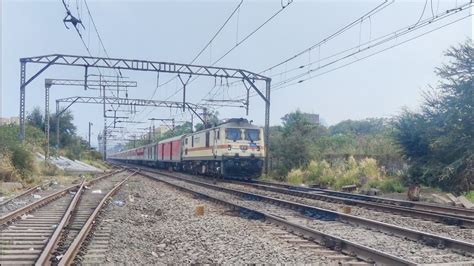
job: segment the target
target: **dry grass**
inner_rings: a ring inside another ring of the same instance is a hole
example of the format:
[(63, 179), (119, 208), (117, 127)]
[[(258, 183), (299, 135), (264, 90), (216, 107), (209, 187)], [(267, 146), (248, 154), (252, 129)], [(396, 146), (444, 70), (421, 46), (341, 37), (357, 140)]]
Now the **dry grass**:
[(1, 155), (0, 153), (0, 181), (9, 182), (16, 182), (21, 181), (21, 176), (15, 168), (11, 160), (11, 156), (10, 155), (6, 153), (2, 153)]

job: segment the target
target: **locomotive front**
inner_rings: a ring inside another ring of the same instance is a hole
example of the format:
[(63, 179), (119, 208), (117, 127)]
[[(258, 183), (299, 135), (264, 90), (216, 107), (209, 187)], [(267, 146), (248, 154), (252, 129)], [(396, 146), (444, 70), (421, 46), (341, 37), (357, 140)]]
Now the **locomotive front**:
[(254, 178), (260, 176), (263, 168), (263, 162), (265, 155), (263, 135), (263, 128), (250, 124), (246, 119), (236, 119), (224, 124), (223, 123), (221, 131), (224, 136), (221, 146), (222, 148), (222, 175), (227, 176)]

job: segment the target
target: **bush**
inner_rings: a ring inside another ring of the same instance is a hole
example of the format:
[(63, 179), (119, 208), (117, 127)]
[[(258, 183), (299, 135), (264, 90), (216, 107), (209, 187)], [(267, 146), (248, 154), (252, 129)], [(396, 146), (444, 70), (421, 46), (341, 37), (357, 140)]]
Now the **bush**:
[(323, 160), (321, 161), (313, 160), (304, 168), (299, 168), (291, 170), (285, 179), (290, 183), (295, 184), (299, 184), (303, 183), (308, 184), (315, 184), (323, 186), (327, 186), (339, 189), (344, 186), (349, 185), (365, 186), (381, 188), (382, 190), (390, 192), (403, 190), (403, 187), (399, 180), (395, 179), (386, 179), (384, 170), (377, 165), (377, 161), (372, 158), (368, 158), (358, 161), (351, 156), (346, 160), (335, 161), (331, 166), (327, 161)]
[(472, 190), (470, 191), (466, 193), (465, 192), (465, 197), (471, 201), (472, 202), (474, 202), (474, 190)]
[(298, 169), (293, 169), (288, 173), (287, 180), (290, 184), (298, 185), (303, 183), (303, 177), (304, 173), (302, 170)]
[(3, 152), (5, 153), (0, 154), (0, 180), (6, 182), (13, 182), (20, 181), (21, 177), (15, 168), (11, 160), (11, 156), (9, 153)]
[(390, 177), (382, 180), (373, 180), (369, 182), (368, 182), (366, 187), (371, 188), (376, 188), (381, 190), (386, 193), (391, 193), (395, 192), (397, 193), (401, 193), (405, 192), (405, 188), (401, 180), (397, 178)]
[(58, 167), (55, 166), (55, 165), (48, 162), (41, 162), (40, 164), (39, 162), (41, 174), (47, 176), (55, 176), (63, 173), (62, 172)]

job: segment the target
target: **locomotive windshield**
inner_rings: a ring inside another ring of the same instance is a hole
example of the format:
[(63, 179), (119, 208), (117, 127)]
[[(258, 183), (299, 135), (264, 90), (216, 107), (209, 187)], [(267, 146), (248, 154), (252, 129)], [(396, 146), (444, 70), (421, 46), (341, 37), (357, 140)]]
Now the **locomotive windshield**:
[(257, 129), (246, 129), (245, 132), (245, 139), (248, 140), (252, 141), (256, 141), (260, 140), (260, 131)]
[(236, 128), (227, 128), (226, 131), (226, 139), (236, 141), (241, 139), (241, 133), (240, 129)]

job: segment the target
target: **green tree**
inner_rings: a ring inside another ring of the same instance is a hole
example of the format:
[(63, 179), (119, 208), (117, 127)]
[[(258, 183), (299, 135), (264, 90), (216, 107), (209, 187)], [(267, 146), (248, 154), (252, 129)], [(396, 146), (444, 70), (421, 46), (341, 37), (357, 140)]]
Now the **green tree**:
[[(207, 115), (208, 126), (215, 126), (220, 123), (220, 120), (218, 116), (219, 115), (218, 111), (209, 111)], [(197, 123), (195, 126), (195, 130), (198, 131), (205, 129), (205, 127), (203, 123)]]
[(286, 175), (290, 170), (307, 164), (310, 159), (310, 147), (311, 141), (317, 134), (318, 126), (307, 121), (304, 114), (300, 110), (287, 114), (281, 118), (283, 126), (272, 127), (270, 133), (270, 152), (274, 169), (279, 176)]
[(395, 137), (404, 154), (411, 164), (409, 179), (413, 182), (425, 183), (429, 185), (433, 185), (456, 192), (467, 191), (473, 188), (474, 178), (474, 84), (473, 76), (474, 54), (474, 49), (472, 41), (467, 41), (457, 47), (452, 47), (444, 53), (451, 61), (435, 70), (440, 79), (438, 85), (425, 93), (420, 114), (404, 110), (397, 120)]
[(28, 114), (26, 118), (28, 124), (29, 124), (40, 129), (44, 130), (44, 116), (40, 108), (35, 106), (31, 113)]
[[(75, 144), (76, 140), (75, 140), (77, 128), (73, 123), (74, 118), (70, 110), (67, 110), (60, 115), (59, 120), (60, 147), (64, 147)], [(50, 142), (52, 146), (57, 146), (56, 132), (57, 118), (56, 114), (52, 114), (50, 118)]]

